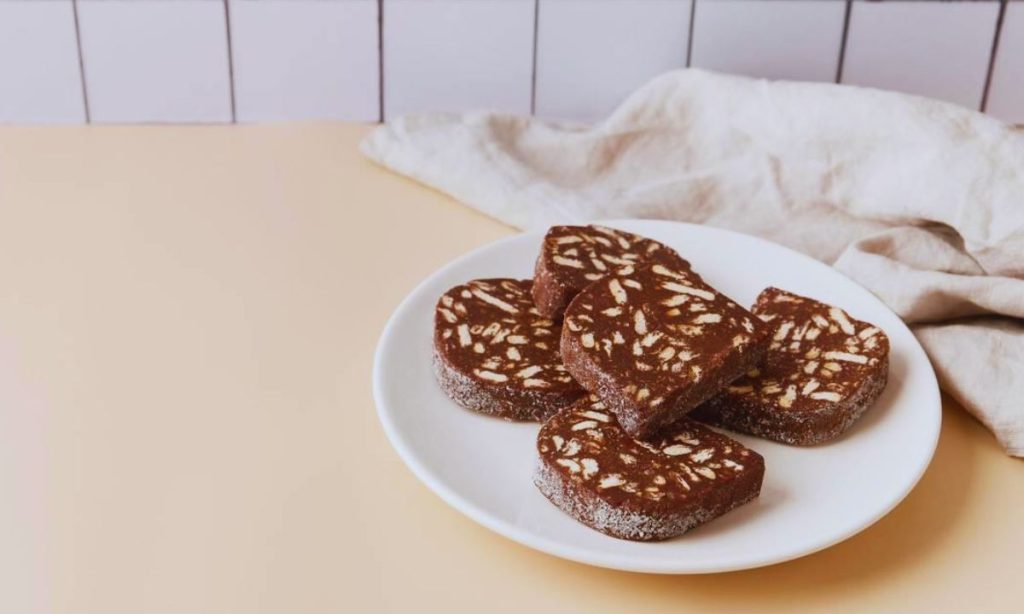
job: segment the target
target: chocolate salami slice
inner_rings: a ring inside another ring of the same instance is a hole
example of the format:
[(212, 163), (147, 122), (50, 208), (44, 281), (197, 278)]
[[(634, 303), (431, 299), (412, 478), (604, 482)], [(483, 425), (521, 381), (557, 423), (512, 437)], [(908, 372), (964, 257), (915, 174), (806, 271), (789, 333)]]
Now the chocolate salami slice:
[(586, 226), (553, 226), (547, 233), (535, 267), (533, 297), (538, 309), (542, 314), (555, 318), (560, 317), (570, 302), (584, 287), (608, 275), (629, 275), (638, 265), (661, 262), (674, 266), (689, 266), (676, 252), (658, 242), (626, 232), (596, 225)]
[(660, 263), (639, 268), (629, 275), (608, 277), (592, 284), (579, 293), (566, 311), (561, 338), (561, 352), (567, 368), (581, 386), (606, 402), (627, 434), (644, 438), (690, 411), (757, 364), (767, 346), (769, 327), (706, 283), (695, 272), (682, 266), (672, 267)]
[(753, 309), (754, 314), (773, 328), (772, 342), (760, 366), (728, 386), (724, 392), (696, 410), (694, 417), (734, 430), (789, 444), (812, 445), (834, 439), (852, 426), (879, 397), (888, 381), (889, 341), (885, 333), (871, 324), (853, 319), (842, 309), (775, 288), (768, 288), (760, 294)]
[(661, 540), (679, 535), (757, 497), (760, 492), (764, 471), (764, 460), (760, 455), (737, 442), (689, 419), (680, 420), (648, 441), (633, 439), (621, 429), (606, 405), (590, 395), (547, 421), (538, 434), (539, 463), (534, 478), (535, 485), (554, 505), (584, 524), (614, 537), (638, 541)]
[(499, 279), (482, 279), (452, 288), (439, 299), (435, 312), (434, 341), (434, 370), (440, 385), (447, 395), (465, 408), (511, 420), (542, 420), (581, 397), (583, 392), (562, 364), (559, 353), (558, 325), (537, 311), (531, 300), (529, 280)]

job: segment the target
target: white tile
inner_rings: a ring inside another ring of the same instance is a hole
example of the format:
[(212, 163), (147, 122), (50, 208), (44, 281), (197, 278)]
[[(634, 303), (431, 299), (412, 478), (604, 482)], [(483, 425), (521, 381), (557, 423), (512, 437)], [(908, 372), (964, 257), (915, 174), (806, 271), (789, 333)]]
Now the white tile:
[(842, 82), (907, 92), (950, 101), (975, 109), (979, 107), (986, 77), (999, 6), (996, 1), (956, 2), (928, 2), (914, 1), (866, 2), (858, 0), (853, 3)]
[(987, 108), (988, 112), (1008, 122), (1024, 124), (1024, 2), (1010, 2), (1007, 6), (1001, 33), (998, 54), (995, 61)]
[(698, 0), (695, 9), (691, 66), (761, 78), (821, 81), (835, 81), (845, 18), (845, 0)]
[(532, 84), (534, 0), (384, 0), (384, 77), (385, 117), (424, 111), (457, 111), (482, 109), (526, 113), (530, 112)]
[(73, 11), (71, 0), (48, 1), (30, 0), (0, 1), (0, 123), (72, 123), (85, 121)]
[(92, 120), (98, 122), (223, 122), (231, 120), (227, 35), (224, 4), (219, 0), (79, 0), (79, 21), (86, 82)]
[(633, 90), (660, 73), (686, 65), (691, 0), (541, 0), (539, 6), (536, 93), (536, 113), (544, 117), (583, 120), (594, 120), (606, 115)]
[(230, 0), (236, 107), (238, 121), (305, 119), (334, 119), (364, 121), (377, 121), (379, 114), (378, 12), (376, 0)]

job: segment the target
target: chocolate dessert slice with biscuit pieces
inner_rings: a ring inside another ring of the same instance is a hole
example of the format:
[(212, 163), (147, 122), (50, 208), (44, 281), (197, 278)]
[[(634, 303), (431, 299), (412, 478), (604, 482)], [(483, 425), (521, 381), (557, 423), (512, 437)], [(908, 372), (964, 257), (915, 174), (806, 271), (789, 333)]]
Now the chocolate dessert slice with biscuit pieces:
[(657, 264), (636, 268), (631, 274), (604, 278), (583, 289), (566, 309), (561, 337), (561, 354), (568, 370), (582, 387), (605, 402), (628, 434), (642, 438), (675, 421), (759, 363), (769, 339), (769, 327), (727, 297), (712, 288), (688, 267)]
[(537, 311), (531, 300), (529, 280), (501, 279), (481, 279), (454, 287), (441, 296), (435, 308), (433, 364), (436, 377), (445, 393), (463, 407), (486, 414), (512, 420), (543, 420), (581, 397), (583, 392), (562, 363), (559, 352), (559, 330), (557, 324)]
[(853, 425), (881, 395), (888, 380), (889, 344), (887, 336), (876, 326), (854, 319), (840, 308), (775, 288), (767, 288), (759, 296), (752, 310), (758, 318), (773, 328), (771, 344), (760, 365), (732, 383), (721, 393), (695, 411), (695, 418), (730, 429), (789, 444), (812, 445), (835, 439)]
[(585, 226), (555, 226), (550, 228), (544, 239), (541, 252), (536, 262), (532, 293), (536, 306), (541, 313), (553, 318), (559, 318), (572, 299), (586, 286), (609, 275), (631, 275), (635, 267), (659, 261), (672, 266), (689, 266), (676, 252), (660, 243), (628, 232), (596, 225)]
[(649, 440), (637, 440), (623, 431), (606, 405), (591, 395), (556, 415), (542, 426), (537, 439), (539, 462), (534, 478), (535, 485), (554, 505), (583, 524), (617, 538), (640, 541), (662, 540), (677, 536), (756, 498), (760, 492), (765, 468), (763, 457), (743, 445), (685, 417)]

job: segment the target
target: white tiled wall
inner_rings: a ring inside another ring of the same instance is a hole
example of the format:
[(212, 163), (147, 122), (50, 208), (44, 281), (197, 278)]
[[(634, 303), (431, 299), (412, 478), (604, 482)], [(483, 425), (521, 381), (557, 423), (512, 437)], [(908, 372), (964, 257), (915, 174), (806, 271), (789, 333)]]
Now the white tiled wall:
[(659, 73), (686, 65), (691, 7), (691, 0), (540, 0), (537, 39), (536, 112), (544, 117), (590, 120), (604, 116), (636, 88)]
[(1024, 2), (1012, 2), (1007, 7), (1003, 24), (996, 61), (993, 68), (992, 82), (989, 93), (987, 111), (1007, 121), (1024, 124)]
[(842, 78), (842, 82), (897, 90), (952, 101), (971, 108), (978, 108), (982, 98), (999, 9), (998, 1), (948, 2), (924, 2), (912, 0), (881, 2), (867, 2), (859, 0), (854, 2), (849, 25), (848, 42)]
[(714, 70), (767, 78), (830, 81), (835, 79), (841, 49), (846, 7), (846, 0), (698, 0), (695, 15), (691, 65)]
[(0, 0), (0, 122), (214, 122), (322, 119), (373, 121), (410, 112), (493, 109), (587, 122), (602, 117), (640, 84), (666, 70), (688, 65), (755, 76), (861, 84), (933, 96), (988, 111), (1009, 121), (1024, 122), (1024, 0), (168, 0)]
[(530, 113), (533, 63), (534, 0), (384, 0), (384, 117), (423, 111), (454, 111), (466, 109), (489, 109), (523, 113)]
[(91, 120), (98, 122), (224, 122), (232, 119), (225, 8), (220, 0), (77, 0), (84, 71)]
[(237, 121), (259, 121), (298, 118), (376, 121), (379, 115), (378, 8), (376, 0), (354, 0), (329, 2), (321, 0), (229, 0)]
[(85, 120), (72, 0), (43, 2), (0, 2), (0, 121), (15, 122), (81, 122)]

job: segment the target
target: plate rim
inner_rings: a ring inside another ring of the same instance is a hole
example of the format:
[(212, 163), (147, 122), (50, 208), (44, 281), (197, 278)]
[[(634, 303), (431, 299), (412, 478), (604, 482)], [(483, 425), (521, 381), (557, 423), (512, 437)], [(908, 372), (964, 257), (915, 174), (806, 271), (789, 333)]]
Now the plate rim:
[(692, 565), (690, 560), (641, 562), (632, 557), (598, 552), (549, 539), (492, 516), (485, 510), (466, 499), (427, 469), (398, 432), (391, 413), (384, 409), (384, 394), (381, 373), (383, 368), (385, 348), (394, 334), (396, 323), (410, 309), (414, 298), (437, 277), (486, 251), (529, 234), (543, 232), (547, 229), (528, 229), (479, 246), (463, 254), (427, 275), (408, 292), (389, 317), (378, 339), (373, 358), (372, 387), (376, 412), (389, 442), (404, 463), (423, 484), (446, 503), (474, 521), (492, 531), (524, 546), (561, 558), (596, 567), (642, 573), (692, 575), (730, 572), (779, 564), (819, 552), (851, 538), (872, 526), (898, 506), (917, 486), (933, 460), (941, 432), (942, 420), (941, 394), (933, 367), (925, 351), (910, 328), (892, 309), (865, 287), (835, 268), (798, 251), (763, 238), (724, 228), (671, 220), (632, 218), (614, 218), (573, 223), (577, 225), (597, 224), (615, 227), (637, 223), (651, 223), (682, 226), (736, 236), (788, 252), (812, 265), (839, 275), (866, 292), (884, 309), (894, 316), (913, 341), (912, 350), (924, 359), (930, 379), (928, 404), (935, 407), (935, 418), (927, 452), (905, 489), (876, 514), (852, 523), (838, 532), (836, 537), (812, 548), (800, 547), (740, 563), (711, 566)]

